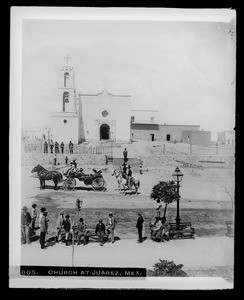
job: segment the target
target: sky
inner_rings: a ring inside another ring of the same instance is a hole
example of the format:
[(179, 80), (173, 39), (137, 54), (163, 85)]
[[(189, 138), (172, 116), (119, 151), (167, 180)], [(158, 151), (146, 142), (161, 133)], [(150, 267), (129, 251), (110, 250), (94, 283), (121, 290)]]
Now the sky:
[(153, 21), (109, 20), (33, 20), (22, 20), (22, 130), (34, 130), (39, 127), (50, 126), (50, 117), (59, 107), (58, 89), (61, 84), (60, 70), (65, 64), (64, 56), (68, 54), (71, 58), (68, 65), (74, 66), (76, 90), (83, 93), (98, 93), (105, 89), (110, 93), (119, 94), (130, 94), (132, 101), (132, 109), (159, 109), (160, 123), (200, 125), (203, 130), (218, 131), (233, 129), (235, 124), (235, 59), (236, 44), (235, 31), (235, 19), (230, 22)]

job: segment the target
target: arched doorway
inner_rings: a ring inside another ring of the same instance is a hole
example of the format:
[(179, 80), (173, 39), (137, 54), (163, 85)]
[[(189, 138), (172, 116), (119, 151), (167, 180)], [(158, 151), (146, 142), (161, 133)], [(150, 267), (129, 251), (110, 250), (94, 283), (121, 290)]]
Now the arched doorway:
[(102, 124), (100, 127), (100, 140), (105, 139), (109, 139), (110, 135), (110, 129), (109, 125), (105, 124)]

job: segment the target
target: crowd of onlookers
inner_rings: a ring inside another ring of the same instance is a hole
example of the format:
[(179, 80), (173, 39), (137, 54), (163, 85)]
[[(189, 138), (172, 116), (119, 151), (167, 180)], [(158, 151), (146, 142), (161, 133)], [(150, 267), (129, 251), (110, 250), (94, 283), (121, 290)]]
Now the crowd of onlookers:
[[(53, 140), (50, 140), (50, 142), (46, 141), (43, 144), (43, 149), (44, 153), (48, 153), (48, 149), (50, 149), (50, 153), (56, 153), (54, 154), (62, 153), (63, 155), (64, 151), (65, 145), (62, 141), (60, 144), (56, 141), (57, 142), (53, 142)], [(73, 148), (74, 146), (71, 140), (68, 145), (69, 153), (72, 154), (73, 154)]]
[[(62, 242), (67, 246), (71, 245), (74, 241), (74, 244), (80, 245), (83, 239), (83, 245), (86, 245), (91, 237), (96, 237), (101, 246), (106, 242), (109, 241), (114, 244), (115, 238), (114, 233), (117, 222), (112, 212), (109, 213), (105, 223), (104, 224), (103, 219), (99, 219), (94, 229), (88, 229), (86, 224), (83, 218), (81, 218), (77, 215), (71, 218), (69, 214), (61, 210), (57, 219), (55, 242), (59, 243)], [(46, 249), (46, 235), (48, 231), (48, 213), (45, 207), (41, 207), (39, 218), (37, 215), (37, 204), (32, 204), (31, 211), (29, 214), (27, 206), (22, 207), (21, 220), (21, 230), (22, 244), (31, 243), (31, 238), (35, 236), (37, 238), (36, 231), (40, 229), (39, 238), (41, 249)], [(153, 221), (150, 222), (149, 226), (151, 234), (151, 238), (156, 241), (169, 241), (169, 232), (167, 223), (165, 217), (160, 217), (160, 205), (156, 208), (157, 214)], [(143, 229), (145, 229), (145, 219), (142, 213), (138, 213), (136, 224), (136, 226), (138, 233), (138, 242), (142, 243), (145, 237), (143, 237)]]

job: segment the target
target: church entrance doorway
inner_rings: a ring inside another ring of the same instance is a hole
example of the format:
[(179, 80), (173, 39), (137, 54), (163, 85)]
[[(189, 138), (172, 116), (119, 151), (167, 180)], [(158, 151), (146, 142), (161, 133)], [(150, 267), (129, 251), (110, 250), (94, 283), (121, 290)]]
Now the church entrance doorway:
[(109, 125), (105, 124), (102, 124), (100, 127), (100, 140), (107, 139), (109, 139), (110, 133), (110, 129)]

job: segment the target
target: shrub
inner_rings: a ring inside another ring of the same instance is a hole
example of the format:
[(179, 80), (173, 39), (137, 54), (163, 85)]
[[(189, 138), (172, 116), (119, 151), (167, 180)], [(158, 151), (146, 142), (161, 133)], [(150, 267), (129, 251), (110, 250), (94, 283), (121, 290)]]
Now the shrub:
[(156, 263), (153, 267), (155, 268), (152, 270), (147, 270), (147, 275), (150, 276), (173, 277), (188, 277), (187, 273), (182, 270), (183, 265), (181, 264), (177, 265), (172, 261), (162, 260), (160, 259), (158, 263)]

